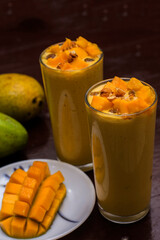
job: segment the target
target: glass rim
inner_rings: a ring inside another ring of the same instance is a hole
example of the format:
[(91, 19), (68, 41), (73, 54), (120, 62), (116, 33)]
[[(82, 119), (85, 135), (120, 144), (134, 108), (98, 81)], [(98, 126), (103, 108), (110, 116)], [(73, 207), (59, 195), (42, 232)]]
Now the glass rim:
[[(110, 79), (106, 79), (95, 84), (90, 87), (87, 91), (85, 95), (85, 102), (88, 107), (94, 111), (102, 115), (106, 116), (113, 117), (113, 116), (118, 118), (127, 117), (131, 117), (142, 114), (143, 113), (147, 111), (153, 106), (157, 103), (158, 97), (156, 90), (149, 84), (141, 80), (139, 80), (143, 85), (148, 86), (153, 90), (155, 94), (155, 98), (152, 104), (146, 108), (138, 112), (132, 113), (115, 114), (112, 114), (100, 111), (92, 107), (88, 101), (88, 96), (89, 94), (92, 90), (100, 85), (113, 80), (113, 78), (108, 78)], [(130, 77), (119, 77), (122, 79), (126, 81), (128, 81), (132, 78)]]
[(98, 47), (101, 51), (102, 53), (100, 55), (98, 60), (92, 64), (84, 68), (74, 70), (70, 69), (66, 70), (56, 69), (51, 67), (47, 65), (43, 62), (42, 57), (46, 50), (51, 47), (58, 44), (60, 45), (64, 43), (65, 42), (58, 42), (60, 43), (56, 43), (49, 46), (42, 51), (39, 57), (39, 62), (44, 66), (47, 68), (57, 72), (77, 72), (81, 71), (86, 70), (92, 67), (96, 64), (101, 61), (101, 58), (102, 60), (104, 55), (103, 52), (99, 47), (98, 45)]

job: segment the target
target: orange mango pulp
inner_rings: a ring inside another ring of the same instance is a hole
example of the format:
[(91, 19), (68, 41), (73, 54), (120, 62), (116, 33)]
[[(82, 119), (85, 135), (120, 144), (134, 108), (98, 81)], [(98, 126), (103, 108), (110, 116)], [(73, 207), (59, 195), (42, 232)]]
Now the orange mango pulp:
[(132, 78), (127, 82), (118, 77), (113, 77), (115, 78), (111, 82), (107, 82), (100, 92), (98, 96), (94, 95), (91, 102), (91, 106), (96, 109), (100, 111), (108, 111), (113, 112), (119, 114), (130, 114), (142, 111), (148, 107), (153, 103), (155, 99), (155, 95), (153, 91), (150, 87), (143, 84), (138, 79), (134, 78)]
[(31, 167), (29, 168), (28, 172), (18, 169), (12, 174), (10, 180), (7, 185), (3, 196), (2, 205), (0, 213), (0, 225), (3, 231), (7, 234), (12, 237), (21, 238), (26, 238), (35, 237), (40, 235), (46, 232), (51, 224), (62, 201), (66, 193), (66, 189), (64, 183), (63, 185), (64, 178), (61, 172), (59, 171), (52, 175), (50, 175), (50, 171), (47, 163), (38, 161), (35, 161)]

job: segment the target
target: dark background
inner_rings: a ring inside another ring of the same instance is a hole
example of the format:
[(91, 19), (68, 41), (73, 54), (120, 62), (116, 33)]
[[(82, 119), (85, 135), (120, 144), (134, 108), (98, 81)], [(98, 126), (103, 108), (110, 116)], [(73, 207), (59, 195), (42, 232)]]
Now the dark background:
[[(160, 1), (148, 0), (83, 0), (79, 1), (65, 0), (30, 0), (26, 1), (18, 0), (0, 0), (0, 73), (21, 73), (33, 76), (42, 84), (41, 74), (39, 64), (39, 55), (46, 47), (54, 43), (63, 41), (67, 37), (73, 40), (81, 35), (89, 40), (98, 44), (104, 53), (104, 78), (110, 78), (116, 75), (122, 77), (136, 77), (151, 84), (157, 91), (158, 95), (160, 94)], [(94, 240), (100, 239), (117, 240), (160, 240), (160, 230), (160, 129), (160, 108), (158, 103), (154, 159), (153, 166), (153, 183), (151, 203), (151, 211), (145, 218), (137, 223), (129, 225), (118, 225), (105, 220), (99, 213), (96, 205), (92, 213), (86, 222), (82, 226), (72, 233), (63, 238), (69, 240), (75, 239)], [(46, 104), (41, 114), (36, 118), (25, 124), (29, 134), (29, 142), (24, 150), (6, 158), (0, 160), (0, 166), (13, 162), (26, 159), (44, 158), (51, 159), (56, 159), (47, 105)], [(92, 171), (86, 174), (93, 180), (93, 175)]]

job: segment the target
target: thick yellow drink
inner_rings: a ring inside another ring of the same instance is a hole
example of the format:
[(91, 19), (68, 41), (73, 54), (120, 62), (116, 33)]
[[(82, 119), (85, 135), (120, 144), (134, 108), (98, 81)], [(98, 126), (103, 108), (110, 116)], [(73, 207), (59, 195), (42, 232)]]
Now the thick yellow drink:
[[(109, 91), (111, 80), (102, 82), (95, 85), (89, 90), (86, 96), (86, 104), (90, 128), (92, 154), (94, 166), (94, 170), (96, 190), (98, 199), (99, 209), (103, 216), (112, 221), (120, 223), (127, 223), (137, 221), (146, 215), (149, 209), (151, 193), (152, 171), (152, 166), (154, 143), (154, 139), (156, 112), (157, 97), (154, 89), (145, 83), (132, 78), (132, 80), (126, 79), (127, 87), (126, 91), (119, 86), (114, 89), (118, 92), (116, 98), (114, 93)], [(102, 97), (102, 99), (98, 99), (97, 97)], [(130, 85), (134, 86), (134, 90)], [(106, 101), (105, 103), (100, 100)]]
[(75, 42), (68, 39), (63, 43), (56, 44), (48, 48), (41, 54), (40, 61), (42, 74), (51, 120), (55, 145), (58, 158), (60, 160), (77, 166), (84, 170), (88, 170), (92, 168), (92, 163), (88, 132), (87, 119), (84, 100), (85, 93), (90, 86), (103, 79), (103, 55), (98, 46), (87, 41), (86, 39), (79, 37)]

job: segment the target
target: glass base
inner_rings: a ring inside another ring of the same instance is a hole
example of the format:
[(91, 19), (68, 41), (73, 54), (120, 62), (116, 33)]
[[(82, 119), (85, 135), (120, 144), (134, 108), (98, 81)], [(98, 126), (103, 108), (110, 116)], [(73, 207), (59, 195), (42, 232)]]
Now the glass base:
[(81, 165), (78, 166), (74, 165), (83, 171), (85, 172), (89, 171), (93, 169), (93, 164), (91, 163), (87, 163), (89, 164)]
[(104, 217), (108, 220), (115, 223), (122, 224), (128, 224), (136, 222), (140, 220), (146, 216), (149, 211), (149, 207), (146, 209), (137, 214), (130, 216), (119, 216), (109, 213), (105, 211), (104, 210), (100, 205), (98, 205), (100, 213), (101, 213), (103, 217)]
[[(76, 165), (70, 164), (72, 165), (79, 168), (80, 169), (85, 172), (89, 171), (93, 169), (93, 163), (87, 163), (89, 164), (81, 165)], [(58, 157), (57, 160), (62, 162)]]

